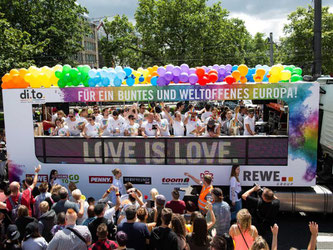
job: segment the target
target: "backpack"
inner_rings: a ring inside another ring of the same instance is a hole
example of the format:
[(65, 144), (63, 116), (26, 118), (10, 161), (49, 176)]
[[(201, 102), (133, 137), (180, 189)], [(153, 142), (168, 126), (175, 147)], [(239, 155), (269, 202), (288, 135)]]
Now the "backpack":
[(15, 222), (17, 218), (18, 214), (18, 209), (21, 204), (22, 197), (22, 193), (19, 194), (18, 202), (16, 203), (13, 202), (12, 197), (12, 196), (9, 197), (9, 201), (12, 207), (11, 216), (13, 222)]

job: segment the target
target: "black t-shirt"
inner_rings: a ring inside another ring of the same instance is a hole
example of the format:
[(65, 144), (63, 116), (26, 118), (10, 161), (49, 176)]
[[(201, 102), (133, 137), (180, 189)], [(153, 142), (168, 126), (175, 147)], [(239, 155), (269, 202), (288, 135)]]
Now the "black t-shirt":
[(99, 218), (97, 218), (91, 222), (89, 223), (88, 227), (92, 237), (92, 243), (95, 243), (98, 239), (97, 232), (97, 228), (100, 224), (104, 223), (107, 225), (108, 231), (108, 238), (112, 240), (115, 239), (115, 227), (112, 221), (107, 219), (103, 217)]
[(27, 225), (32, 222), (38, 223), (37, 219), (34, 218), (29, 216), (21, 216), (23, 217), (18, 217), (15, 223), (17, 227), (19, 232), (20, 232), (20, 241), (22, 241), (25, 235), (25, 230)]
[(151, 234), (150, 239), (150, 249), (164, 250), (168, 250), (172, 249), (176, 250), (180, 250), (180, 247), (179, 247), (177, 235), (170, 228), (156, 227), (158, 228), (154, 228)]
[(267, 203), (260, 197), (257, 198), (252, 196), (248, 196), (246, 200), (247, 203), (249, 207), (252, 211), (253, 219), (253, 224), (257, 226), (259, 224), (264, 223), (268, 226), (272, 226), (276, 221), (277, 213), (278, 215), (280, 204), (280, 200), (276, 199), (271, 202)]

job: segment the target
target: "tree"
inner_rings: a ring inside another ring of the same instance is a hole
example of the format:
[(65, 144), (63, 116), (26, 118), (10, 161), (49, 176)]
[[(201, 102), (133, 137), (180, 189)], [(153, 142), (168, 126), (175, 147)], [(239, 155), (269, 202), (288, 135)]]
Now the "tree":
[(246, 48), (247, 54), (246, 52), (246, 57), (245, 61), (248, 66), (253, 67), (258, 64), (265, 65), (269, 65), (270, 62), (269, 53), (270, 46), (267, 39), (264, 39), (264, 33), (259, 33), (259, 32), (255, 34), (255, 36), (249, 41), (248, 46), (250, 46)]
[[(311, 74), (314, 57), (313, 54), (313, 41), (314, 33), (313, 29), (314, 25), (314, 9), (310, 6), (307, 8), (298, 8), (288, 16), (289, 23), (284, 26), (284, 31), (285, 37), (281, 39), (279, 49), (279, 61), (285, 64), (290, 64), (297, 65), (303, 68), (303, 72), (307, 74)], [(323, 74), (333, 74), (333, 59), (332, 55), (333, 51), (333, 14), (329, 12), (329, 7), (323, 7), (322, 10), (322, 70)]]
[(30, 34), (29, 39), (31, 43), (37, 45), (43, 43), (43, 50), (36, 54), (33, 58), (38, 66), (48, 65), (52, 66), (58, 63), (73, 63), (73, 58), (79, 51), (83, 49), (82, 44), (83, 37), (88, 31), (87, 22), (83, 15), (88, 11), (75, 2), (75, 0), (0, 0), (0, 12), (4, 13), (5, 17), (12, 26), (20, 31)]
[(14, 68), (28, 67), (35, 62), (32, 58), (35, 54), (40, 52), (43, 46), (42, 42), (36, 45), (30, 43), (30, 36), (27, 32), (23, 32), (17, 29), (15, 29), (4, 19), (2, 13), (0, 16), (0, 75), (2, 76), (10, 70)]
[(130, 66), (135, 68), (140, 67), (142, 63), (140, 50), (139, 49), (139, 39), (135, 31), (135, 27), (128, 19), (126, 15), (121, 16), (117, 15), (110, 21), (106, 19), (103, 22), (103, 26), (106, 36), (101, 38), (100, 43), (100, 51), (103, 56), (105, 65), (103, 66), (114, 67), (117, 65)]

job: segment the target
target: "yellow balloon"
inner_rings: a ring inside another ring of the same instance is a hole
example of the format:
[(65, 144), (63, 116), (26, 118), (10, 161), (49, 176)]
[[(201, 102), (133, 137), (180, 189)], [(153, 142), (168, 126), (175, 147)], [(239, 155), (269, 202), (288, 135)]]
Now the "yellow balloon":
[(156, 71), (157, 71), (158, 67), (159, 66), (155, 65), (153, 67), (153, 72)]
[(271, 68), (270, 73), (272, 75), (278, 75), (283, 69), (283, 65), (281, 69), (280, 65), (275, 65)]
[(282, 71), (281, 72), (281, 80), (289, 80), (291, 77), (291, 72), (288, 70), (284, 70)]
[(237, 70), (239, 71), (241, 76), (246, 76), (248, 72), (248, 67), (246, 65), (242, 64), (240, 65), (239, 65)]
[(62, 71), (62, 67), (63, 69), (62, 65), (59, 65), (59, 64), (55, 66), (51, 69), (55, 72), (56, 71)]
[(139, 84), (139, 78), (137, 76), (135, 79), (135, 84)]
[(254, 81), (257, 82), (262, 82), (263, 80), (263, 76), (256, 74), (254, 76), (253, 74)]
[(256, 75), (261, 76), (263, 78), (266, 72), (265, 69), (257, 69), (256, 71)]
[(272, 83), (278, 83), (280, 79), (277, 75), (271, 75), (269, 78), (269, 82)]

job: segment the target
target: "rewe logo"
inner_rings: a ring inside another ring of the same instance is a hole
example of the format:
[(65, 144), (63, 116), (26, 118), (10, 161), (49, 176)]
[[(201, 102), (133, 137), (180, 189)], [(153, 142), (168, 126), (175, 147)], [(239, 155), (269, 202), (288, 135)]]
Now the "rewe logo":
[(20, 98), (24, 100), (25, 99), (41, 99), (43, 98), (43, 94), (41, 92), (37, 92), (33, 89), (31, 90), (24, 90), (23, 93), (20, 94)]
[(279, 182), (280, 180), (280, 172), (278, 171), (243, 171), (243, 181), (248, 181), (252, 182), (261, 181), (270, 181)]
[[(38, 181), (36, 181), (40, 183), (41, 182), (48, 182), (48, 175), (43, 174), (39, 174), (38, 177)], [(26, 174), (26, 178), (29, 177), (30, 177), (34, 178), (34, 174)]]
[(171, 185), (187, 185), (189, 182), (189, 178), (162, 178), (162, 184)]

